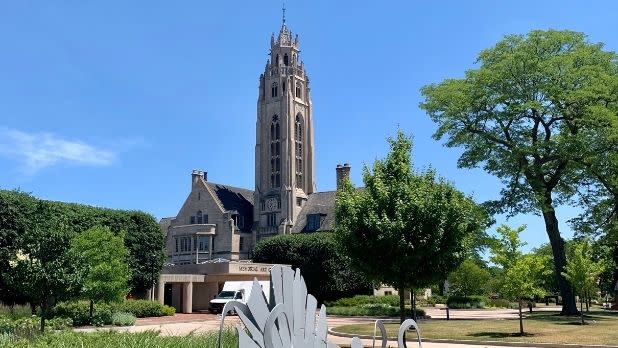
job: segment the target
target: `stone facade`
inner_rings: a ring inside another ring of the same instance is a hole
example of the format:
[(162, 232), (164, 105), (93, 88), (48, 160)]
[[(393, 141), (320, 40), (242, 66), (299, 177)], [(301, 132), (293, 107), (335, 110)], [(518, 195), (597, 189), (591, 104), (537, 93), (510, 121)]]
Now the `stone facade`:
[(253, 192), (249, 190), (208, 182), (206, 172), (194, 170), (191, 176), (191, 191), (176, 217), (163, 219), (160, 224), (167, 237), (166, 242), (167, 262), (173, 264), (180, 264), (201, 263), (212, 259), (221, 258), (232, 260), (247, 259), (252, 241), (251, 227), (253, 206), (252, 200)]
[(290, 233), (303, 204), (315, 190), (314, 171), (314, 150), (312, 108), (309, 85), (309, 79), (300, 56), (298, 36), (293, 39), (291, 32), (284, 23), (281, 28), (277, 38), (271, 36), (270, 58), (266, 63), (265, 71), (260, 76), (257, 111), (255, 158), (254, 227), (256, 239), (273, 235)]

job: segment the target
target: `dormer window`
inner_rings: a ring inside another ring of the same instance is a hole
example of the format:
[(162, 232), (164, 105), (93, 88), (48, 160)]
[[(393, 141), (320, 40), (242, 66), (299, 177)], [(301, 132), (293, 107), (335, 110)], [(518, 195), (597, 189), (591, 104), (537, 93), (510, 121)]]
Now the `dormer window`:
[(321, 218), (320, 214), (307, 214), (307, 218), (306, 231), (313, 232), (313, 231), (317, 231), (320, 227), (321, 223)]

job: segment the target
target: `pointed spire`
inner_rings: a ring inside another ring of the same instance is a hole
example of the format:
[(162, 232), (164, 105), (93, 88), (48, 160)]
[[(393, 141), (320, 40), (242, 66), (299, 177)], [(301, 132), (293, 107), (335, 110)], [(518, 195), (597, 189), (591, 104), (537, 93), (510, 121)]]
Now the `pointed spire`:
[(285, 2), (283, 2), (282, 11), (282, 25), (284, 26), (286, 21), (285, 14), (286, 10), (285, 6)]

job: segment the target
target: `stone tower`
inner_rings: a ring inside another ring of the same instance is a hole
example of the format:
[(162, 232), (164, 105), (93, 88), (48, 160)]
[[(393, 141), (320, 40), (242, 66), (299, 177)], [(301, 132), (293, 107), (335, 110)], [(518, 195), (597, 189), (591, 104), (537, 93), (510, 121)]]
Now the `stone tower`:
[(266, 63), (265, 71), (260, 75), (257, 108), (255, 163), (254, 222), (253, 226), (254, 240), (273, 235), (290, 233), (297, 216), (309, 195), (315, 191), (314, 171), (314, 152), (312, 108), (309, 85), (309, 80), (300, 57), (298, 36), (293, 37), (285, 22), (285, 17), (277, 38), (272, 34), (270, 45), (270, 56)]

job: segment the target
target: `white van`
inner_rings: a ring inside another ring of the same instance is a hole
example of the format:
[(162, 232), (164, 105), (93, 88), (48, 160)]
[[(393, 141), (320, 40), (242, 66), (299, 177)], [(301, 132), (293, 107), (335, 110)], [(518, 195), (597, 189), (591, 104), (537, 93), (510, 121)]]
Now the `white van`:
[[(245, 304), (249, 297), (253, 286), (253, 281), (228, 281), (225, 282), (222, 290), (214, 299), (210, 301), (210, 311), (213, 313), (220, 313), (227, 302), (235, 300)], [(267, 300), (269, 299), (270, 287), (270, 281), (259, 281), (260, 286), (261, 286)]]

